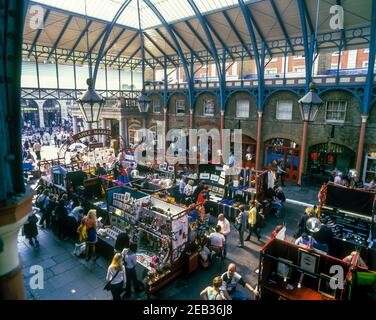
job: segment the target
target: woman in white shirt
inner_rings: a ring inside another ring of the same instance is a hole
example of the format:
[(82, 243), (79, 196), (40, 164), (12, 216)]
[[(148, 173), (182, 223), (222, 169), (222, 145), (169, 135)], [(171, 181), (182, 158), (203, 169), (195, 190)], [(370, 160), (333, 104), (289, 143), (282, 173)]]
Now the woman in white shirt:
[(112, 285), (110, 289), (113, 297), (113, 300), (121, 300), (121, 294), (123, 290), (126, 286), (126, 275), (125, 268), (122, 262), (122, 257), (123, 257), (121, 253), (116, 253), (114, 256), (110, 265), (108, 268), (106, 279), (109, 283), (111, 281), (110, 285)]

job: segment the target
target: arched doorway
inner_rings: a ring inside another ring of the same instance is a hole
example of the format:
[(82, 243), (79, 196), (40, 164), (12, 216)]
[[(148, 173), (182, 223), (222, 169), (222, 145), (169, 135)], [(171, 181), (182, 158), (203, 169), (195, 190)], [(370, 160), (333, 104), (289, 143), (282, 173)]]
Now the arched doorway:
[(43, 107), (44, 121), (45, 127), (50, 127), (61, 126), (62, 121), (61, 116), (61, 107), (58, 101), (53, 99), (49, 99), (44, 102)]
[(355, 163), (355, 152), (345, 146), (339, 144), (333, 143), (323, 143), (309, 147), (309, 155), (307, 171), (311, 174), (319, 174), (325, 176), (330, 176), (335, 168), (342, 172), (346, 171), (354, 167)]
[(291, 140), (282, 138), (274, 138), (265, 142), (264, 147), (264, 168), (269, 168), (273, 170), (277, 170), (278, 163), (281, 163), (283, 168), (287, 173), (286, 179), (290, 181), (297, 180), (298, 178), (300, 148), (297, 143)]
[(27, 99), (21, 99), (21, 105), (22, 117), (24, 122), (24, 126), (28, 128), (28, 127), (35, 126), (37, 129), (40, 125), (39, 116), (39, 110), (38, 105), (35, 101), (30, 99), (26, 100)]

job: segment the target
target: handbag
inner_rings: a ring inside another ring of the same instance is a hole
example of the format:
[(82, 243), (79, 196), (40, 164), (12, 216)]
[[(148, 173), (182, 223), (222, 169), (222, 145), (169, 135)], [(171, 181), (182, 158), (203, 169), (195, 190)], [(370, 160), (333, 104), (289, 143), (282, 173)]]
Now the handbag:
[(104, 290), (110, 291), (111, 289), (111, 282), (112, 282), (115, 277), (116, 279), (116, 277), (120, 271), (119, 269), (115, 274), (113, 278), (109, 281), (108, 281), (104, 287)]

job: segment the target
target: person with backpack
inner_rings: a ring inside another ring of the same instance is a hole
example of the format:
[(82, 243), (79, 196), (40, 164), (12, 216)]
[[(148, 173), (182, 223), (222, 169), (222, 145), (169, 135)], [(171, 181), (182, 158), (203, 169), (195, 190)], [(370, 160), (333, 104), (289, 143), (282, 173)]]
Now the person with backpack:
[(39, 222), (39, 226), (43, 228), (44, 228), (44, 222), (46, 222), (46, 228), (50, 227), (51, 219), (51, 211), (49, 210), (50, 204), (49, 192), (48, 190), (44, 190), (41, 196), (38, 197), (36, 201), (36, 205), (40, 210), (41, 214), (41, 218)]

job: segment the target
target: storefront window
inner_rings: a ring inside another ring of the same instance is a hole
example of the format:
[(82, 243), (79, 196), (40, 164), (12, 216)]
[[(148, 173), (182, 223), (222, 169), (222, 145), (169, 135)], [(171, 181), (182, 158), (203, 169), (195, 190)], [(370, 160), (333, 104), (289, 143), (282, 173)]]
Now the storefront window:
[(355, 159), (355, 153), (347, 147), (337, 144), (332, 143), (330, 144), (326, 143), (313, 146), (309, 149), (308, 170), (311, 174), (319, 174), (327, 176), (331, 176), (332, 172), (336, 167), (341, 173), (353, 168)]

